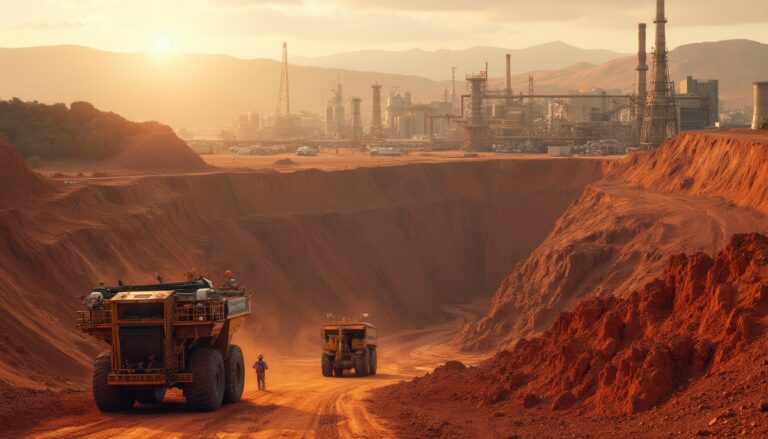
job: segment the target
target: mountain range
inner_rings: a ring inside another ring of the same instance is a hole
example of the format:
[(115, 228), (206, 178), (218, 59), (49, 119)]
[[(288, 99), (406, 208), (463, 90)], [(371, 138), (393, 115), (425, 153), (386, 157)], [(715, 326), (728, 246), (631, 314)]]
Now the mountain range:
[(457, 77), (461, 78), (468, 73), (477, 72), (485, 68), (485, 63), (489, 61), (489, 75), (494, 76), (503, 76), (505, 68), (503, 61), (506, 54), (511, 54), (511, 73), (522, 73), (536, 70), (555, 69), (582, 62), (600, 64), (625, 55), (620, 53), (601, 49), (588, 50), (575, 47), (560, 41), (556, 41), (521, 49), (507, 49), (495, 47), (474, 47), (462, 50), (451, 50), (445, 49), (428, 51), (416, 48), (403, 51), (367, 50), (341, 53), (327, 56), (307, 57), (291, 57), (291, 62), (299, 65), (346, 69), (351, 70), (422, 76), (435, 80), (445, 80), (451, 78), (450, 66), (457, 66)]
[[(263, 115), (275, 113), (280, 76), (280, 62), (266, 59), (244, 60), (222, 55), (184, 54), (159, 55), (109, 52), (76, 46), (50, 46), (0, 50), (0, 99), (14, 98), (50, 103), (86, 100), (102, 110), (114, 111), (134, 121), (157, 120), (175, 127), (222, 127), (239, 115), (254, 111)], [(677, 81), (689, 75), (702, 79), (720, 79), (720, 96), (728, 108), (748, 108), (751, 104), (751, 82), (768, 79), (768, 45), (748, 40), (731, 40), (684, 45), (669, 52), (671, 77)], [(370, 85), (376, 82), (383, 85), (385, 94), (393, 90), (410, 91), (417, 103), (439, 99), (450, 86), (450, 80), (438, 81), (419, 76), (307, 66), (290, 65), (291, 111), (304, 110), (321, 113), (340, 76), (346, 98), (357, 96), (363, 98), (363, 119), (367, 122), (370, 112)], [(599, 87), (630, 92), (634, 89), (636, 60), (634, 56), (625, 56), (599, 64), (584, 62), (513, 75), (514, 91), (527, 90), (529, 73), (534, 77), (536, 92), (566, 92), (583, 88)], [(492, 73), (504, 67), (503, 51), (488, 59), (491, 69), (490, 89), (503, 87), (503, 77)], [(457, 93), (465, 93), (460, 75), (457, 79)]]

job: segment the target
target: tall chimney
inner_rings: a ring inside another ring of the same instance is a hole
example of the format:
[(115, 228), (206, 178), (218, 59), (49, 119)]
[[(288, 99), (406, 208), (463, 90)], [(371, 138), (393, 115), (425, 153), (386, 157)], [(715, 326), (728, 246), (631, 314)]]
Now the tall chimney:
[(678, 131), (676, 111), (674, 95), (669, 78), (668, 57), (666, 39), (666, 20), (664, 8), (665, 0), (657, 0), (656, 5), (657, 9), (655, 18), (656, 30), (655, 44), (653, 58), (653, 71), (648, 100), (641, 133), (640, 144), (646, 148), (656, 147), (666, 140), (677, 135)]
[(372, 113), (371, 134), (371, 138), (375, 140), (382, 140), (382, 129), (381, 106), (381, 90), (382, 86), (379, 84), (372, 84), (372, 98), (373, 104)]
[(764, 121), (768, 120), (768, 81), (754, 82), (754, 111), (752, 129), (759, 129)]
[(666, 25), (667, 21), (665, 15), (665, 0), (657, 0), (657, 5), (656, 18), (654, 22), (656, 25), (656, 30), (655, 49), (657, 54), (662, 53), (666, 53)]
[(507, 96), (511, 96), (512, 94), (511, 83), (511, 56), (510, 54), (506, 54), (506, 65), (505, 88), (505, 95)]
[(352, 136), (353, 140), (359, 140), (362, 136), (362, 132), (361, 113), (360, 109), (361, 103), (361, 98), (357, 97), (353, 97), (351, 100), (352, 104), (353, 123)]
[(635, 119), (635, 127), (636, 139), (639, 141), (647, 103), (647, 72), (648, 70), (646, 48), (646, 24), (641, 22), (638, 26), (638, 63), (636, 69), (637, 73), (636, 96)]

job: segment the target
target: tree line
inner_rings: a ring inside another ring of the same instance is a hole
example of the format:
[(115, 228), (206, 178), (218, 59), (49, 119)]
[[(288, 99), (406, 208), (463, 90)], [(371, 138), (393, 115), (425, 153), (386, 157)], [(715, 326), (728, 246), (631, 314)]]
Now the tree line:
[(100, 160), (107, 158), (123, 150), (130, 139), (139, 134), (158, 129), (171, 129), (156, 122), (137, 123), (129, 121), (116, 113), (100, 111), (88, 102), (74, 102), (68, 107), (64, 104), (49, 105), (36, 102), (25, 102), (17, 98), (7, 100), (0, 100), (0, 138), (12, 144), (24, 158), (35, 156), (45, 159), (67, 159), (71, 158)]

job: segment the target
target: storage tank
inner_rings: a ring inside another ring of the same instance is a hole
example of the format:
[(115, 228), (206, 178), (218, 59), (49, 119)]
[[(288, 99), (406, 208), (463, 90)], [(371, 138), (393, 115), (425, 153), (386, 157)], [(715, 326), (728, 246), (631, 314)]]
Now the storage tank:
[(753, 118), (752, 129), (758, 129), (762, 121), (768, 119), (768, 81), (754, 82), (754, 114)]

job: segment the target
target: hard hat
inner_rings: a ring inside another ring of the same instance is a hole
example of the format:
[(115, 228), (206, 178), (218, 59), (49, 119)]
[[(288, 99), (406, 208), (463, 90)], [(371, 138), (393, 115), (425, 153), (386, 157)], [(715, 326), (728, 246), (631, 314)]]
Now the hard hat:
[(263, 354), (261, 353), (259, 353), (258, 357), (259, 359), (263, 359)]
[(225, 278), (228, 279), (232, 279), (234, 273), (230, 270), (226, 270), (224, 274)]

